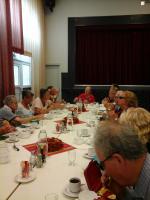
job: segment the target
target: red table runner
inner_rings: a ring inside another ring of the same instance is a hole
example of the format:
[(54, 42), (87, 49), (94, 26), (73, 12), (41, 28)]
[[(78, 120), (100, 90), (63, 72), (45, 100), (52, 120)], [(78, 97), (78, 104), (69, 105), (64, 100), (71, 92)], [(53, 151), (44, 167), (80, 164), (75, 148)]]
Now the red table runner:
[[(85, 123), (87, 122), (81, 121), (79, 119), (79, 122), (73, 125), (76, 125)], [(58, 120), (54, 122), (58, 123), (61, 123), (63, 121), (61, 120)]]
[[(63, 148), (57, 151), (52, 152), (48, 152), (48, 156), (55, 155), (56, 154), (65, 152), (71, 150), (75, 149), (76, 148), (68, 144), (64, 143), (63, 144)], [(33, 150), (33, 152), (37, 151), (37, 143), (33, 143), (33, 144), (24, 145), (23, 147), (29, 151), (32, 152)]]

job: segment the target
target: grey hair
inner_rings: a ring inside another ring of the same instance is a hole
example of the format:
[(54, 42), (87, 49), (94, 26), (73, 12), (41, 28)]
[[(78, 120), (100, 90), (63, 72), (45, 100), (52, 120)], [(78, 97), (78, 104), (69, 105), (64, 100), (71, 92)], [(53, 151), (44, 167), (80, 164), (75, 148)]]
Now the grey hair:
[(5, 105), (10, 105), (12, 103), (17, 102), (16, 96), (14, 95), (9, 95), (5, 97), (4, 101), (3, 101)]
[(122, 155), (125, 158), (131, 160), (137, 159), (141, 157), (145, 152), (146, 154), (146, 146), (140, 141), (138, 136), (132, 128), (126, 125), (120, 124), (117, 122), (105, 121), (107, 122), (101, 122), (95, 134), (94, 138), (94, 142), (95, 148), (96, 148), (101, 151), (102, 151), (105, 157), (109, 156), (114, 153), (118, 153)]

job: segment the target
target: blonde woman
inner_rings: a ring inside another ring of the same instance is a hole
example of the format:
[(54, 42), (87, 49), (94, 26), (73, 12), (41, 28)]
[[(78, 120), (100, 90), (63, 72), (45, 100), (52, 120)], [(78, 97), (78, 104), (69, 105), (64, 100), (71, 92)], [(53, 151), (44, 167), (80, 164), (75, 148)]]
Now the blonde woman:
[(127, 111), (122, 113), (119, 119), (120, 123), (127, 124), (134, 128), (138, 134), (140, 139), (143, 143), (147, 145), (149, 153), (150, 151), (150, 112), (143, 108), (137, 107), (139, 108), (135, 108), (131, 107), (133, 108), (128, 108), (128, 110)]

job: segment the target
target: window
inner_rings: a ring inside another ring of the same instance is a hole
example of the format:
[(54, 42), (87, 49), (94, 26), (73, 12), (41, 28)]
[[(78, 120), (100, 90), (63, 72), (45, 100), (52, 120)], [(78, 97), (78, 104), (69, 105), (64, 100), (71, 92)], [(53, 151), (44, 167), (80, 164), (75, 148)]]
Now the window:
[(32, 80), (31, 76), (32, 72), (31, 57), (22, 55), (15, 53), (13, 54), (14, 68), (14, 75), (15, 89), (15, 93), (18, 100), (19, 101), (21, 101), (21, 96), (22, 90), (26, 88), (27, 89), (32, 89)]
[(31, 57), (26, 56), (14, 53), (13, 57), (14, 63), (14, 78), (15, 86), (21, 88), (21, 89), (26, 88), (31, 88), (32, 83), (31, 76), (32, 71), (31, 66)]
[(19, 85), (19, 67), (15, 65), (14, 66), (14, 72), (15, 82), (15, 86)]

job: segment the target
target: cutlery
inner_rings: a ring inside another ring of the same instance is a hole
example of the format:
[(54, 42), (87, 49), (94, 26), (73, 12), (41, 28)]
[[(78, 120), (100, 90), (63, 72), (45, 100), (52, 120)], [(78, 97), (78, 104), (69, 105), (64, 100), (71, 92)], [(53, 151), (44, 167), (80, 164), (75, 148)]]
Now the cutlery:
[(13, 147), (16, 151), (19, 151), (20, 150), (15, 144), (14, 142)]

